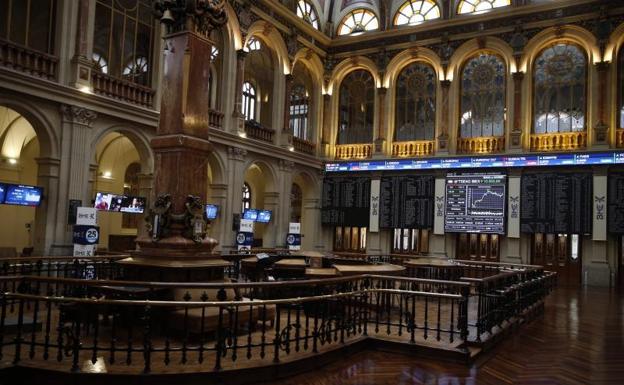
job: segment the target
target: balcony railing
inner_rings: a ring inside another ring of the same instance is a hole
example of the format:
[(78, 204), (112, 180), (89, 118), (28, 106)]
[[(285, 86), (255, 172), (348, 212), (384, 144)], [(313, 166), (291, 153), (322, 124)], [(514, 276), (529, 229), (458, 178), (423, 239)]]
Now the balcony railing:
[(115, 78), (93, 70), (92, 74), (92, 78), (94, 93), (127, 102), (150, 108), (153, 106), (153, 99), (155, 91), (150, 88), (124, 80)]
[(212, 128), (218, 129), (222, 129), (223, 125), (223, 121), (224, 115), (222, 112), (216, 110), (210, 109), (209, 112), (209, 127)]
[(300, 152), (308, 154), (314, 154), (315, 152), (316, 147), (315, 143), (293, 136), (293, 143), (294, 149), (298, 152)]
[(372, 144), (347, 144), (343, 145), (335, 145), (335, 155), (336, 159), (346, 160), (347, 159), (366, 159), (372, 157)]
[(619, 148), (624, 147), (624, 129), (617, 129), (616, 132), (616, 148), (617, 146)]
[(392, 157), (414, 157), (432, 155), (434, 152), (434, 141), (423, 140), (419, 141), (412, 141), (394, 142), (392, 145)]
[(475, 154), (492, 153), (503, 152), (505, 147), (505, 136), (499, 136), (497, 137), (485, 137), (463, 138), (458, 138), (458, 146), (457, 151), (458, 153)]
[(42, 78), (52, 80), (56, 78), (58, 59), (51, 55), (14, 44), (5, 40), (0, 40), (0, 65), (9, 68)]
[(275, 132), (275, 130), (265, 127), (259, 123), (255, 121), (251, 120), (247, 120), (245, 123), (245, 130), (247, 137), (254, 139), (271, 143), (273, 143), (273, 139)]
[(581, 132), (569, 132), (545, 134), (532, 134), (530, 140), (530, 150), (535, 151), (571, 150), (586, 148), (587, 146), (587, 133), (583, 131)]

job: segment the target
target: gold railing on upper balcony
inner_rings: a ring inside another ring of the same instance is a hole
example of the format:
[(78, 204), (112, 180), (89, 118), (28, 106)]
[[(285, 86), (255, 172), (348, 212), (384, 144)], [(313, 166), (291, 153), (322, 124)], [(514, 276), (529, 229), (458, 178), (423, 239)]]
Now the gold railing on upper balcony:
[(213, 109), (209, 109), (209, 127), (211, 128), (222, 129), (223, 124), (224, 114), (221, 112)]
[(153, 106), (153, 99), (155, 92), (153, 89), (125, 80), (116, 78), (96, 71), (92, 71), (93, 90), (95, 94), (103, 95), (108, 97), (150, 108)]
[(457, 149), (457, 153), (474, 154), (479, 154), (503, 152), (505, 148), (505, 136), (498, 136), (496, 137), (486, 137), (458, 138)]
[(315, 143), (313, 143), (304, 139), (294, 136), (292, 137), (293, 145), (294, 149), (298, 152), (314, 155), (316, 147)]
[(270, 128), (265, 127), (258, 122), (251, 120), (246, 120), (245, 123), (245, 132), (248, 137), (254, 139), (271, 143), (273, 143), (273, 137), (276, 131)]
[(335, 158), (340, 160), (355, 159), (366, 159), (372, 157), (372, 144), (369, 143), (365, 144), (353, 144), (335, 145)]
[(433, 140), (421, 140), (417, 141), (409, 141), (393, 142), (392, 147), (392, 156), (404, 158), (405, 157), (415, 157), (432, 155), (434, 153), (435, 143)]
[(543, 134), (532, 134), (530, 138), (530, 149), (533, 151), (546, 151), (569, 150), (581, 149), (587, 147), (587, 134), (586, 130), (581, 132), (567, 132)]
[(621, 148), (619, 147), (624, 147), (624, 129), (621, 128), (616, 130), (616, 147)]
[(5, 67), (46, 79), (52, 80), (56, 78), (58, 59), (51, 55), (18, 45), (12, 43), (5, 40), (0, 39), (0, 66)]

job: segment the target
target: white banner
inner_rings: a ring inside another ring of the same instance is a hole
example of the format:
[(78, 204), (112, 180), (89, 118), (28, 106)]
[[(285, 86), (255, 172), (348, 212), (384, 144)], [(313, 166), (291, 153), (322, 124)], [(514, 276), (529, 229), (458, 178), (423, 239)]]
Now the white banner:
[(288, 232), (292, 234), (301, 234), (301, 223), (297, 223), (291, 222), (289, 224), (289, 230)]
[(97, 211), (95, 208), (87, 207), (78, 207), (77, 210), (76, 221), (76, 225), (90, 225), (94, 226), (97, 225)]
[(607, 212), (606, 208), (607, 202), (607, 175), (593, 175), (593, 235), (592, 239), (599, 241), (607, 241)]
[(442, 178), (436, 178), (435, 183), (434, 208), (434, 227), (433, 232), (437, 235), (444, 235), (444, 227), (445, 199), (445, 194), (446, 180), (443, 176)]
[(379, 232), (379, 220), (380, 198), (380, 180), (378, 179), (371, 180), (370, 199), (370, 205), (369, 228), (369, 232)]
[(508, 176), (508, 214), (507, 233), (507, 237), (512, 238), (520, 238), (520, 202), (521, 180), (520, 176)]
[(73, 252), (73, 256), (78, 257), (93, 257), (95, 254), (96, 249), (96, 245), (84, 245), (74, 244)]
[(253, 233), (254, 223), (252, 220), (241, 219), (240, 222), (239, 231), (242, 232), (246, 232)]

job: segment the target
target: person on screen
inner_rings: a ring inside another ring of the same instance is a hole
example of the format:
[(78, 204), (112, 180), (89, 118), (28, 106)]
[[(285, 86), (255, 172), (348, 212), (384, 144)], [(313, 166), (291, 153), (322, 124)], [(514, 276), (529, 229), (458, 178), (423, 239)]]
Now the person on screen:
[(122, 206), (122, 197), (114, 197), (111, 202), (110, 211), (120, 211), (120, 210)]
[(95, 207), (97, 210), (101, 210), (105, 211), (108, 210), (108, 204), (104, 198), (104, 196), (102, 195), (98, 195), (96, 202)]

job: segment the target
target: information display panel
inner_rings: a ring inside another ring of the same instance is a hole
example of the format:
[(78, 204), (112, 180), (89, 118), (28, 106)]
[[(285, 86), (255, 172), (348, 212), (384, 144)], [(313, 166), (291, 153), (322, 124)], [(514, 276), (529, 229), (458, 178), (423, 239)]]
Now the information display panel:
[(607, 225), (608, 232), (616, 234), (624, 234), (624, 173), (610, 173), (608, 179), (608, 190), (607, 194), (608, 198), (607, 217), (608, 224)]
[(4, 194), (0, 193), (0, 195), (4, 195), (4, 199), (0, 201), (7, 205), (28, 206), (37, 206), (41, 203), (42, 193), (42, 188), (36, 186), (20, 185), (6, 184)]
[(445, 232), (454, 233), (482, 233), (505, 234), (506, 183), (506, 175), (498, 173), (494, 174), (460, 174), (452, 173), (447, 175), (446, 182), (446, 193)]
[(435, 178), (431, 175), (422, 175), (418, 176), (408, 175), (398, 176), (382, 177), (380, 185), (380, 228), (398, 228), (427, 229), (433, 227), (433, 207), (435, 184)]
[(336, 226), (353, 226), (364, 227), (368, 226), (369, 220), (370, 194), (370, 179), (366, 177), (333, 177), (324, 179), (323, 184), (321, 219), (322, 224)]
[(140, 214), (144, 213), (146, 202), (146, 198), (144, 197), (120, 195), (109, 193), (98, 192), (95, 197), (94, 208), (100, 211), (119, 212), (134, 214)]
[(590, 234), (592, 229), (593, 176), (592, 172), (558, 173), (549, 172), (545, 173), (523, 173), (521, 180), (521, 201), (520, 210), (521, 232), (530, 233)]
[(205, 207), (206, 215), (207, 219), (212, 220), (216, 219), (218, 215), (218, 211), (219, 207), (218, 205), (210, 204), (206, 204)]
[(0, 203), (3, 203), (5, 199), (6, 187), (8, 187), (4, 184), (0, 183)]

